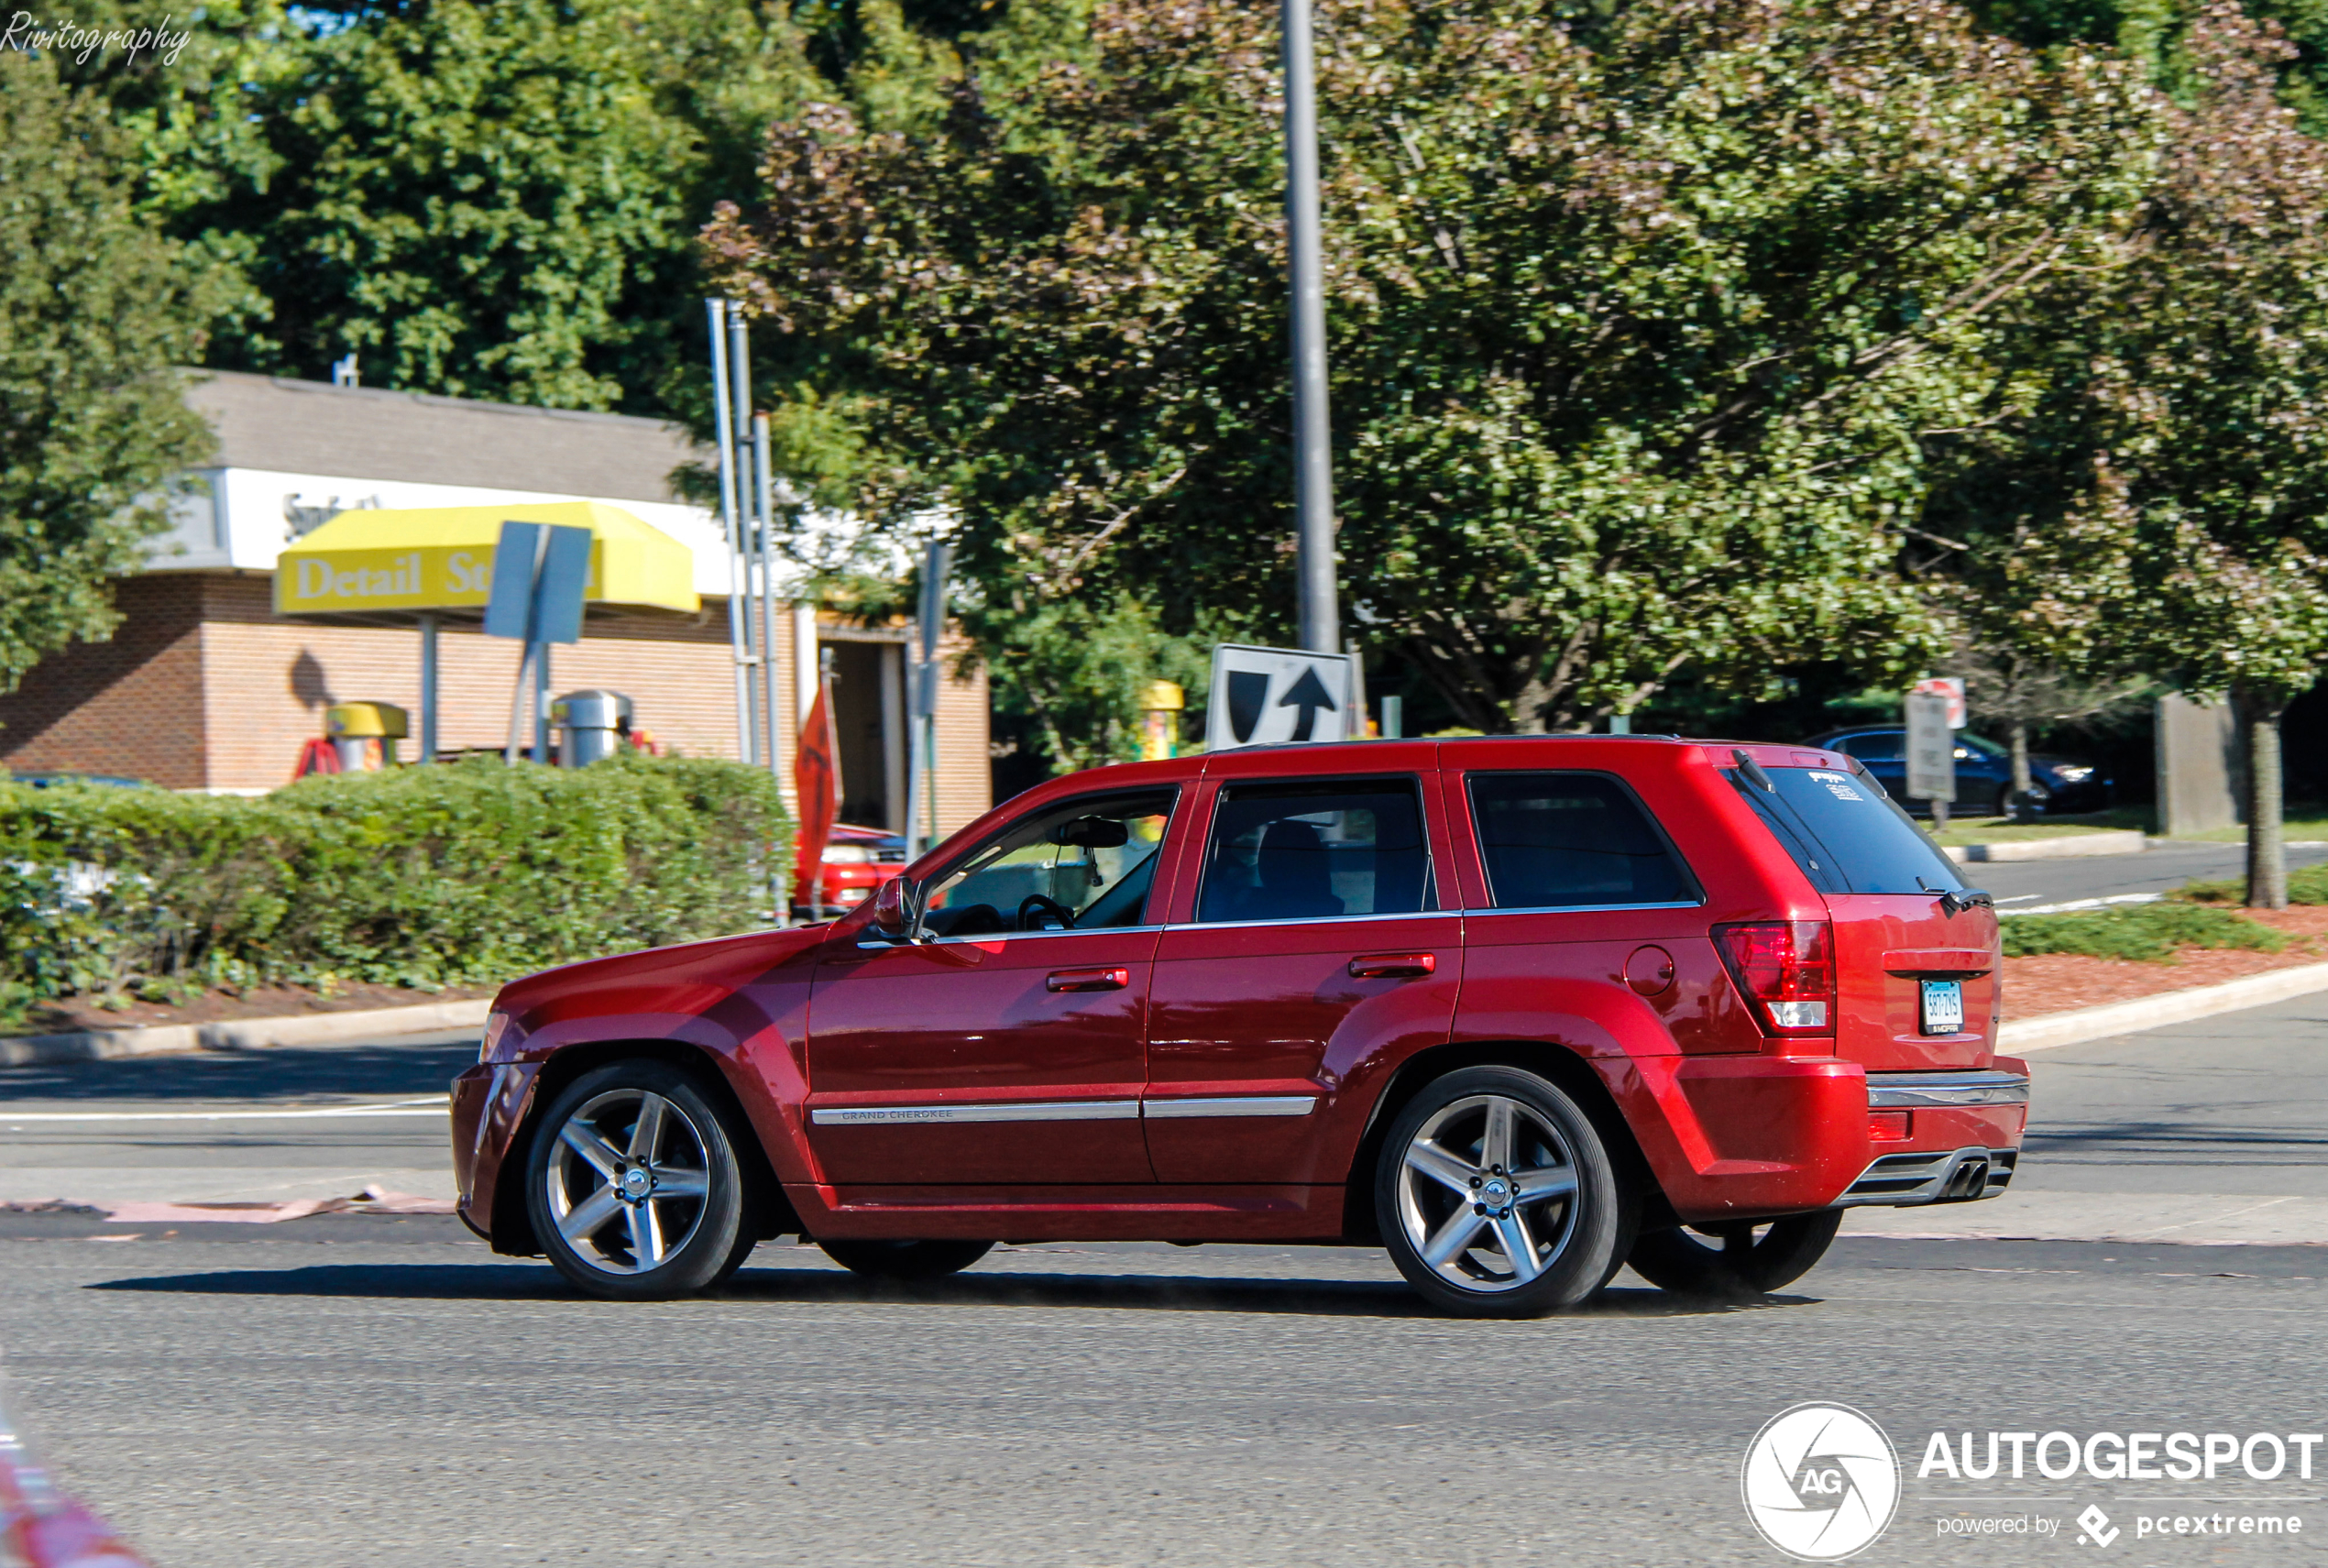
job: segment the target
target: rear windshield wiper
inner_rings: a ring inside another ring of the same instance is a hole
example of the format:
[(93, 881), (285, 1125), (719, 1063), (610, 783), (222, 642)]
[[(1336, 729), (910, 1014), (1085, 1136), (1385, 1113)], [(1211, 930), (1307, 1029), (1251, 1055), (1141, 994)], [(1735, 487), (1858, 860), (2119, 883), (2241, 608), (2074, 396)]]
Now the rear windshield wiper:
[(1994, 898), (1988, 891), (1972, 888), (1940, 890), (1932, 888), (1919, 876), (1916, 884), (1925, 891), (1933, 894), (1938, 898), (1943, 915), (1950, 918), (1966, 909), (1976, 906), (1994, 908)]

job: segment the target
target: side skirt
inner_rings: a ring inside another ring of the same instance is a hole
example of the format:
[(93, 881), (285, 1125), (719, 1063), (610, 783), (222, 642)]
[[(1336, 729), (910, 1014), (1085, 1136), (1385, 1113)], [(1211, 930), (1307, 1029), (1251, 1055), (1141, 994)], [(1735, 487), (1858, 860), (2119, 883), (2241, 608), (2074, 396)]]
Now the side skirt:
[(1302, 1186), (928, 1187), (785, 1184), (785, 1191), (811, 1237), (835, 1239), (966, 1239), (1011, 1241), (1341, 1241), (1345, 1190), (1340, 1184)]

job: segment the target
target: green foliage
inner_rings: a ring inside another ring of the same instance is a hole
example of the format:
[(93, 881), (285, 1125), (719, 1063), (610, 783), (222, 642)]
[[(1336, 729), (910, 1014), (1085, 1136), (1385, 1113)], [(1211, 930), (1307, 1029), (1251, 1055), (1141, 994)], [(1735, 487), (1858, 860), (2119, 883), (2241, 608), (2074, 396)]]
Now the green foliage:
[(143, 542), (161, 525), (164, 481), (206, 452), (209, 432), (184, 405), (169, 367), (193, 356), (209, 299), (200, 268), (138, 222), (115, 173), (121, 144), (98, 107), (59, 84), (49, 62), (14, 51), (0, 52), (0, 691), (12, 690), (34, 663), (71, 639), (101, 640), (116, 621), (109, 580), (138, 561)]
[[(1993, 331), (2056, 269), (2091, 264), (2129, 219), (2156, 113), (2133, 74), (2081, 55), (2051, 67), (1927, 0), (1828, 0), (1774, 8), (1641, 0), (1580, 44), (1548, 5), (1345, 0), (1319, 15), (1340, 554), (1354, 631), (1422, 672), (1465, 724), (1490, 730), (1560, 727), (1640, 707), (1679, 672), (1751, 685), (1782, 662), (1837, 656), (1883, 680), (1937, 652), (1937, 625), (1892, 563), (1923, 501), (1930, 444), (1984, 418)], [(1108, 0), (1093, 7), (1019, 7), (982, 40), (943, 126), (910, 135), (829, 103), (774, 127), (753, 209), (725, 209), (705, 236), (710, 270), (820, 366), (820, 407), (850, 406), (862, 425), (862, 499), (898, 518), (942, 502), (960, 519), (962, 565), (982, 591), (981, 645), (998, 663), (1034, 657), (1060, 604), (1139, 601), (1164, 632), (1281, 636), (1290, 576), (1280, 160), (1274, 18), (1220, 0)]]
[[(2298, 905), (2328, 905), (2328, 864), (2317, 864), (2290, 871), (2287, 879), (2288, 903)], [(2227, 904), (2242, 902), (2246, 892), (2246, 883), (2235, 882), (2189, 883), (2175, 895), (2180, 898), (2201, 904)]]
[(73, 785), (38, 789), (0, 783), (0, 974), (18, 1004), (72, 994), (169, 996), (185, 988), (346, 980), (417, 987), (491, 983), (554, 963), (723, 934), (766, 923), (769, 868), (785, 863), (784, 809), (765, 772), (722, 762), (622, 756), (581, 771), (503, 766), (492, 760), (310, 779), (263, 799), (222, 798)]
[(2000, 920), (2005, 958), (2056, 953), (2171, 963), (2178, 948), (2190, 947), (2278, 952), (2289, 946), (2289, 937), (2228, 910), (2189, 904), (2163, 903), (2047, 915), (2006, 915)]

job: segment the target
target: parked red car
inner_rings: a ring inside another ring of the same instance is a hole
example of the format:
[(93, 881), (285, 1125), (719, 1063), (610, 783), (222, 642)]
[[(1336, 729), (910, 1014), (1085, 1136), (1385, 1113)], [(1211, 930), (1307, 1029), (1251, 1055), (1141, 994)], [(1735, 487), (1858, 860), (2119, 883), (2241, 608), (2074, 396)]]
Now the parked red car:
[(1730, 1293), (1777, 1288), (1817, 1261), (1848, 1205), (1947, 1202), (1993, 1195), (2013, 1175), (2027, 1105), (2024, 1064), (1993, 1056), (1998, 931), (1992, 907), (1849, 758), (1795, 748), (1639, 737), (1510, 738), (1266, 748), (1083, 773), (1046, 783), (963, 829), (832, 927), (752, 934), (583, 963), (515, 981), (496, 1001), (478, 1064), (454, 1081), (453, 1122), (461, 1213), (501, 1253), (546, 1255), (578, 1288), (604, 1298), (662, 1298), (717, 1284), (763, 1239), (802, 1233), (851, 1269), (898, 1277), (963, 1268), (999, 1240), (1145, 1239), (1381, 1245), (1421, 1294), (1458, 1314), (1530, 1316), (1589, 1298), (1625, 1263), (1668, 1289)]
[(804, 903), (794, 905), (795, 917), (817, 918), (847, 914), (875, 894), (881, 885), (903, 873), (906, 860), (906, 841), (903, 836), (884, 829), (837, 823), (831, 829), (821, 857), (822, 906), (812, 914)]

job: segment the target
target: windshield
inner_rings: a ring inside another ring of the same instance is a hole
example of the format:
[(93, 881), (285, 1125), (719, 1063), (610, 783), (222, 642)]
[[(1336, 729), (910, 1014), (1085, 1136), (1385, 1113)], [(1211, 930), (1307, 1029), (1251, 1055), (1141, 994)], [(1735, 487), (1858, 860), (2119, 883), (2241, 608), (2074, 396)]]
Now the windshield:
[(1728, 771), (1731, 781), (1821, 894), (1925, 894), (1963, 888), (1953, 863), (1871, 777), (1823, 769), (1774, 767), (1760, 772), (1772, 786), (1766, 790), (1742, 770)]

